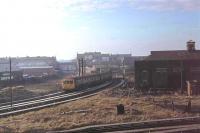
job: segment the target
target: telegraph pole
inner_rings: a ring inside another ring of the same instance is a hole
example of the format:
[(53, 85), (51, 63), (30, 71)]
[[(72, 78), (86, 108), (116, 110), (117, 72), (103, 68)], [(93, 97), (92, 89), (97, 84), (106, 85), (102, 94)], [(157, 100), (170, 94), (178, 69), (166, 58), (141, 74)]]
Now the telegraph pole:
[(78, 63), (79, 71), (79, 77), (84, 75), (85, 71), (84, 67), (85, 69), (84, 59), (82, 58), (80, 59), (78, 59)]
[(9, 77), (10, 86), (10, 90), (11, 102), (10, 100), (11, 104), (11, 108), (13, 105), (13, 92), (11, 84), (12, 76), (12, 70), (11, 57), (9, 57), (9, 63), (10, 67), (9, 72), (10, 79)]
[(125, 62), (123, 58), (123, 81), (125, 78)]
[(81, 65), (80, 60), (79, 58), (78, 60), (78, 64), (79, 74), (79, 78), (81, 73), (81, 68), (80, 63)]
[(180, 74), (181, 78), (180, 76), (181, 80), (181, 92), (183, 95), (183, 61), (181, 61), (181, 76)]
[(82, 71), (82, 77), (84, 74), (84, 61), (82, 57), (81, 61)]

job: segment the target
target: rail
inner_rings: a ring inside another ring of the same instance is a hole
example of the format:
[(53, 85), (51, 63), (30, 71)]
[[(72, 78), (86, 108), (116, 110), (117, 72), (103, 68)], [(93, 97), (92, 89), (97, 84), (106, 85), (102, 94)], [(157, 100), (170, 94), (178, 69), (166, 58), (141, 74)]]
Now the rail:
[[(0, 107), (0, 117), (4, 117), (17, 114), (22, 113), (29, 111), (36, 110), (48, 107), (53, 106), (64, 103), (76, 100), (87, 97), (95, 95), (96, 93), (104, 88), (112, 85), (114, 83), (111, 81), (95, 87), (86, 89), (86, 90), (71, 93), (58, 96), (55, 96), (42, 99), (38, 100), (22, 102), (22, 103), (13, 104), (13, 107), (9, 106), (4, 106)], [(115, 86), (117, 87), (123, 84), (123, 81), (122, 81)]]
[(200, 117), (187, 117), (185, 118), (179, 118), (165, 119), (146, 121), (137, 122), (121, 123), (114, 124), (96, 125), (83, 127), (75, 129), (60, 131), (49, 131), (48, 133), (85, 133), (89, 133), (106, 132), (121, 132), (131, 130), (131, 132), (138, 132), (142, 131), (138, 129), (142, 129), (143, 132), (145, 129), (149, 129), (145, 131), (149, 131), (153, 128), (164, 127), (174, 126), (189, 125), (196, 124), (200, 124)]
[[(17, 104), (17, 103), (29, 101), (34, 100), (45, 98), (57, 95), (63, 94), (66, 92), (62, 91), (58, 91), (60, 92), (51, 93), (44, 95), (30, 98), (24, 99), (13, 101), (13, 104)], [(11, 102), (6, 102), (4, 103), (0, 103), (0, 107), (3, 106), (4, 106), (8, 105), (9, 107), (10, 103)]]

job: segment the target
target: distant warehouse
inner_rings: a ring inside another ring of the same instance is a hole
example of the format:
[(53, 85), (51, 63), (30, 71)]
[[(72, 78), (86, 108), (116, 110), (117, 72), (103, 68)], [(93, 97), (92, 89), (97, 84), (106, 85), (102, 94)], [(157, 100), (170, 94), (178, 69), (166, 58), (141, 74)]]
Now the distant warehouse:
[(17, 83), (25, 81), (27, 79), (46, 79), (57, 75), (58, 68), (58, 64), (55, 57), (46, 57), (39, 56), (35, 57), (14, 57), (10, 58), (6, 57), (4, 58), (0, 58), (0, 86), (4, 86), (11, 83)]
[[(22, 81), (23, 77), (22, 75), (23, 75), (22, 71), (16, 67), (12, 66), (12, 71), (10, 74), (10, 67), (8, 58), (4, 58), (6, 59), (0, 59), (0, 87), (4, 86), (11, 83), (12, 80), (12, 84), (13, 83), (17, 82)], [(11, 82), (10, 80), (11, 78)]]
[(50, 77), (56, 75), (56, 72), (54, 68), (52, 67), (54, 66), (37, 66), (33, 67), (20, 67), (20, 69), (21, 69), (23, 73), (23, 77)]
[(195, 42), (191, 40), (187, 42), (187, 50), (164, 51), (151, 51), (151, 55), (148, 56), (148, 57), (141, 61), (136, 61), (135, 64), (135, 84), (136, 88), (141, 89), (150, 89), (148, 88), (161, 89), (167, 88), (170, 89), (182, 89), (182, 90), (186, 88), (186, 81), (199, 80), (200, 80), (200, 50), (196, 50), (195, 47)]

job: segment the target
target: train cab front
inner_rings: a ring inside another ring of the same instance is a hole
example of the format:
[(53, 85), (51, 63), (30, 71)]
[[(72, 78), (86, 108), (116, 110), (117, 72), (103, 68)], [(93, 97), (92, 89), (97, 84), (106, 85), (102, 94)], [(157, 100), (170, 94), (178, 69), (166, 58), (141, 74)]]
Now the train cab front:
[(62, 83), (62, 86), (63, 90), (68, 91), (76, 89), (75, 88), (75, 84), (74, 79), (68, 78), (70, 79), (64, 79)]

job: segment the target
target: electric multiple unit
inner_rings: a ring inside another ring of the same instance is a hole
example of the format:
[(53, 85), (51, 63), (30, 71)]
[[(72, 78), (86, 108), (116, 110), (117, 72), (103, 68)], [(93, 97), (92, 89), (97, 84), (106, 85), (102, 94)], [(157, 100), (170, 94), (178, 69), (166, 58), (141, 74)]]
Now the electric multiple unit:
[(73, 77), (67, 78), (62, 81), (62, 87), (65, 91), (66, 90), (80, 89), (88, 87), (95, 85), (97, 85), (103, 82), (108, 81), (112, 79), (112, 75), (109, 71), (109, 73), (105, 73), (92, 75), (88, 75), (79, 77)]

